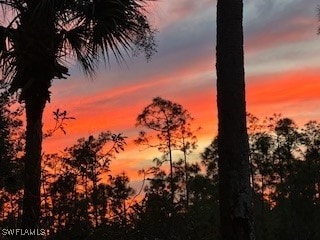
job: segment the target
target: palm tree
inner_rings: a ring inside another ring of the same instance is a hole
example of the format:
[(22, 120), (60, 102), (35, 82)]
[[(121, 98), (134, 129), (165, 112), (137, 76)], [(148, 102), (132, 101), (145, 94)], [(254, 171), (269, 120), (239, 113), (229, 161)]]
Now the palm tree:
[(249, 170), (248, 137), (246, 129), (246, 113), (245, 92), (244, 69), (243, 36), (243, 28), (242, 24), (243, 16), (243, 0), (218, 0), (217, 5), (217, 62), (216, 66), (217, 72), (217, 90), (218, 112), (218, 142), (219, 164), (219, 181), (221, 233), (223, 240), (250, 240), (254, 239), (252, 227), (252, 213), (251, 192), (249, 176)]
[(0, 4), (5, 15), (11, 19), (6, 25), (0, 25), (0, 65), (2, 73), (2, 78), (10, 83), (10, 91), (19, 93), (20, 98), (25, 104), (27, 124), (26, 129), (26, 144), (24, 161), (25, 165), (23, 211), (22, 228), (35, 228), (39, 225), (40, 205), (40, 186), (42, 131), (42, 116), (46, 102), (50, 100), (50, 93), (49, 89), (53, 80), (68, 77), (67, 63), (72, 59), (77, 60), (87, 76), (92, 75), (95, 71), (100, 60), (109, 61), (109, 53), (113, 54), (119, 62), (123, 59), (123, 54), (131, 50), (144, 50), (148, 58), (154, 50), (153, 31), (148, 23), (144, 6), (147, 0), (15, 0), (0, 0)]

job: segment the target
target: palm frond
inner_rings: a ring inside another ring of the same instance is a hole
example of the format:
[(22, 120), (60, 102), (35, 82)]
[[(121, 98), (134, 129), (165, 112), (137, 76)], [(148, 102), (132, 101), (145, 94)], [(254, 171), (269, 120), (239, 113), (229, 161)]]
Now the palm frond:
[(0, 0), (0, 4), (2, 19), (0, 26), (0, 62), (1, 78), (7, 81), (7, 82), (11, 82), (15, 76), (17, 71), (16, 66), (15, 51), (16, 31), (17, 23), (21, 15), (20, 13), (24, 11), (25, 7), (25, 1), (19, 0)]
[(14, 51), (12, 43), (14, 41), (15, 29), (14, 29), (7, 27), (0, 26), (0, 68), (2, 72), (2, 77), (6, 79), (12, 79), (12, 78), (15, 74), (15, 66), (14, 62), (15, 60), (14, 55)]
[(138, 52), (145, 52), (147, 59), (155, 52), (154, 30), (149, 25), (144, 7), (147, 0), (45, 0), (38, 1), (12, 0), (0, 0), (0, 6), (6, 11), (16, 10), (15, 17), (9, 23), (7, 27), (0, 26), (0, 67), (4, 78), (11, 82), (13, 91), (23, 87), (34, 76), (42, 76), (46, 79), (63, 78), (68, 74), (67, 63), (70, 57), (77, 60), (84, 71), (87, 75), (93, 75), (101, 59), (110, 63), (109, 54), (113, 54), (119, 63), (123, 61), (126, 55), (133, 51), (135, 56)]
[[(94, 0), (92, 1), (79, 1), (78, 12), (78, 17), (82, 20), (81, 24), (88, 30), (89, 35), (87, 41), (90, 49), (93, 50), (90, 54), (96, 55), (91, 59), (99, 60), (101, 56), (104, 60), (109, 60), (109, 52), (112, 52), (118, 62), (124, 61), (124, 55), (133, 50), (146, 52), (146, 58), (150, 57), (154, 51), (155, 42), (153, 37), (155, 32), (151, 29), (146, 17), (143, 5), (146, 1), (130, 0)], [(137, 49), (133, 49), (135, 45)]]
[(0, 0), (0, 5), (3, 11), (3, 12), (7, 12), (9, 10), (14, 10), (20, 12), (24, 11), (26, 6), (26, 2), (22, 0)]
[(77, 60), (80, 64), (85, 73), (89, 75), (93, 74), (96, 68), (96, 60), (94, 59), (95, 55), (92, 53), (93, 51), (87, 43), (87, 33), (86, 35), (87, 30), (82, 26), (80, 26), (67, 30), (63, 29), (59, 34), (62, 41), (61, 46), (59, 50), (60, 59), (64, 57), (65, 58), (72, 57)]

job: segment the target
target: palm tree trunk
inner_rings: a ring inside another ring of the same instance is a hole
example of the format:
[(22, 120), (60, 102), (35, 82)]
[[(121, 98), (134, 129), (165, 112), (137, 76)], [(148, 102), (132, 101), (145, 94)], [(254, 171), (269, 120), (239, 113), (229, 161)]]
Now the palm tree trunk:
[(34, 95), (25, 98), (26, 117), (27, 121), (26, 134), (25, 165), (24, 174), (24, 189), (23, 206), (22, 227), (25, 229), (32, 229), (39, 228), (40, 206), (41, 164), (42, 138), (42, 117), (44, 108), (47, 99)]
[(218, 141), (219, 163), (219, 191), (220, 197), (219, 201), (220, 209), (221, 234), (223, 240), (254, 240), (252, 217), (252, 200), (250, 182), (249, 157), (248, 137), (246, 127), (246, 112), (245, 93), (244, 70), (243, 35), (242, 19), (243, 19), (243, 0), (218, 0), (217, 7), (217, 91), (218, 113)]

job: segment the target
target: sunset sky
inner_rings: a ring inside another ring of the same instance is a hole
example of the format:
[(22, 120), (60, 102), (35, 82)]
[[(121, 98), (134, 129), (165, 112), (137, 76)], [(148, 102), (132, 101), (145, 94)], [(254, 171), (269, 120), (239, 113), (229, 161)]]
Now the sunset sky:
[[(157, 39), (158, 51), (148, 63), (142, 57), (128, 57), (126, 63), (119, 65), (113, 60), (109, 66), (100, 68), (92, 81), (85, 77), (78, 66), (70, 67), (71, 76), (66, 80), (54, 80), (51, 103), (47, 105), (44, 122), (47, 129), (53, 124), (51, 113), (58, 108), (68, 111), (77, 120), (68, 122), (67, 135), (58, 133), (44, 141), (44, 149), (46, 153), (58, 152), (66, 146), (71, 146), (78, 138), (96, 134), (108, 130), (128, 136), (128, 145), (126, 151), (120, 154), (112, 163), (111, 168), (114, 174), (124, 171), (129, 174), (132, 180), (139, 181), (138, 170), (152, 165), (152, 159), (161, 155), (156, 151), (141, 151), (132, 143), (138, 134), (139, 129), (134, 128), (137, 115), (157, 96), (179, 103), (187, 109), (195, 119), (193, 124), (195, 128), (201, 126), (202, 130), (198, 132), (199, 148), (192, 158), (197, 159), (205, 147), (210, 144), (217, 131), (215, 52), (216, 0), (178, 0), (174, 1), (160, 0), (149, 5), (150, 22), (158, 29)], [(317, 7), (320, 1), (316, 0), (244, 0), (245, 64), (247, 90), (247, 111), (259, 117), (265, 117), (277, 112), (292, 118), (300, 125), (309, 120), (320, 120), (320, 35), (317, 35), (318, 22)]]

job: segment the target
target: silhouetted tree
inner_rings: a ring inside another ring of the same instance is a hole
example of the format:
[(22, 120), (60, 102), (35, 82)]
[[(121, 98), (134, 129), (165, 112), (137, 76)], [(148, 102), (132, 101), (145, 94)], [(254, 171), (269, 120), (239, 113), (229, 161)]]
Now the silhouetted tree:
[[(144, 172), (144, 179), (148, 182), (145, 187), (145, 196), (141, 199), (133, 194), (128, 177), (124, 174), (113, 176), (108, 174), (110, 161), (123, 146), (115, 144), (120, 137), (107, 132), (104, 136), (109, 139), (104, 143), (103, 136), (91, 136), (81, 139), (74, 145), (57, 154), (47, 154), (43, 156), (42, 187), (42, 216), (40, 220), (41, 226), (48, 230), (50, 239), (101, 239), (108, 238), (118, 240), (131, 239), (142, 240), (167, 239), (190, 240), (217, 240), (222, 239), (217, 230), (219, 226), (218, 155), (218, 141), (216, 137), (201, 155), (202, 168), (196, 163), (188, 165), (188, 173), (189, 207), (185, 208), (185, 168), (183, 158), (173, 162), (173, 176), (175, 191), (175, 203), (171, 203), (170, 173), (162, 169), (161, 159), (154, 161), (154, 165)], [(248, 121), (248, 128), (250, 143), (250, 159), (253, 190), (255, 231), (258, 239), (267, 240), (306, 240), (318, 240), (320, 236), (320, 203), (319, 199), (320, 165), (320, 125), (315, 121), (310, 121), (301, 128), (295, 125), (293, 120), (277, 114), (262, 120), (249, 114)], [(22, 201), (22, 193), (10, 181), (6, 180), (2, 182), (0, 204), (0, 227), (15, 228), (20, 220)], [(9, 174), (17, 170), (5, 161), (6, 170)], [(3, 123), (7, 125), (7, 119), (0, 116)], [(1, 138), (9, 139), (13, 138), (0, 134)], [(9, 118), (14, 116), (4, 114)]]
[(219, 187), (221, 226), (221, 232), (223, 240), (245, 240), (254, 239), (252, 216), (252, 201), (249, 174), (249, 150), (246, 123), (245, 85), (244, 72), (243, 33), (243, 0), (218, 0), (217, 5), (217, 40), (216, 53), (217, 61), (216, 65), (217, 73), (217, 92), (218, 114), (218, 141), (219, 163)]
[[(190, 121), (187, 121), (185, 125), (180, 126), (180, 130), (176, 132), (176, 138), (179, 139), (178, 144), (178, 149), (183, 152), (183, 156), (182, 160), (184, 165), (184, 174), (185, 194), (185, 207), (188, 208), (189, 206), (189, 188), (188, 184), (189, 180), (189, 173), (192, 168), (188, 163), (187, 160), (187, 156), (194, 151), (197, 147), (197, 137), (195, 136), (195, 132), (192, 128), (191, 126), (191, 122), (194, 118), (190, 118)], [(196, 130), (200, 130), (200, 127)]]
[(133, 197), (134, 191), (128, 184), (129, 184), (129, 178), (123, 173), (121, 174), (110, 178), (111, 193), (110, 196), (110, 213), (109, 213), (112, 217), (114, 222), (118, 222), (116, 223), (124, 229), (127, 227), (128, 221), (128, 217), (127, 215), (129, 206), (128, 206), (127, 202), (132, 195)]
[(123, 57), (123, 51), (133, 50), (132, 44), (137, 46), (136, 50), (144, 50), (148, 58), (154, 50), (153, 31), (151, 30), (144, 11), (143, 5), (146, 1), (126, 0), (112, 1), (108, 0), (90, 1), (85, 0), (67, 1), (46, 0), (42, 1), (5, 0), (0, 2), (4, 15), (13, 17), (6, 26), (0, 25), (0, 65), (3, 77), (11, 84), (10, 92), (20, 92), (20, 100), (25, 102), (27, 124), (26, 131), (26, 143), (23, 216), (23, 228), (35, 228), (38, 224), (40, 209), (40, 186), (42, 131), (42, 116), (46, 101), (50, 100), (50, 86), (54, 78), (62, 79), (68, 77), (68, 69), (66, 65), (69, 58), (74, 58), (79, 62), (85, 73), (93, 74), (98, 64), (100, 59), (109, 60), (109, 52), (113, 52), (118, 61)]
[[(319, 235), (318, 226), (319, 207), (317, 181), (319, 183), (319, 156), (317, 144), (317, 139), (319, 139), (319, 127), (316, 121), (311, 121), (305, 125), (302, 129), (297, 126), (292, 119), (284, 118), (277, 113), (272, 116), (268, 117), (261, 121), (257, 118), (255, 118), (254, 124), (249, 124), (250, 134), (250, 159), (252, 167), (252, 179), (255, 192), (255, 220), (257, 237), (264, 239), (317, 239)], [(253, 119), (252, 116), (248, 119)]]
[(0, 197), (1, 201), (0, 205), (1, 219), (7, 223), (7, 226), (15, 226), (19, 217), (22, 204), (19, 197), (21, 196), (21, 190), (23, 186), (21, 179), (23, 167), (23, 163), (21, 158), (24, 142), (24, 138), (22, 128), (23, 123), (20, 118), (23, 112), (22, 107), (16, 107), (17, 100), (13, 97), (11, 97), (7, 90), (7, 86), (2, 82), (0, 85)]
[[(98, 184), (101, 180), (101, 175), (107, 173), (109, 170), (110, 161), (114, 158), (116, 153), (123, 151), (126, 144), (125, 141), (125, 137), (120, 134), (113, 134), (110, 132), (103, 132), (96, 138), (90, 135), (88, 139), (81, 138), (76, 145), (66, 149), (67, 154), (64, 158), (64, 161), (76, 171), (76, 175), (84, 188), (84, 201), (88, 203), (85, 209), (88, 212), (92, 202), (93, 213), (96, 225), (98, 225), (98, 210), (95, 204), (97, 203), (96, 194), (98, 190)], [(93, 199), (90, 199), (90, 189), (91, 187), (94, 194), (92, 195)]]
[(145, 107), (142, 113), (137, 118), (137, 126), (140, 126), (152, 131), (156, 132), (157, 143), (152, 143), (149, 137), (145, 131), (141, 131), (139, 137), (135, 142), (138, 144), (148, 147), (157, 147), (160, 152), (164, 153), (164, 161), (159, 160), (159, 165), (168, 158), (170, 165), (170, 178), (171, 200), (173, 204), (175, 195), (174, 197), (175, 190), (173, 172), (173, 151), (177, 149), (181, 150), (184, 154), (185, 167), (187, 167), (186, 158), (187, 153), (196, 147), (196, 140), (190, 128), (190, 122), (193, 120), (188, 111), (184, 109), (181, 105), (159, 97), (153, 99), (152, 103)]

